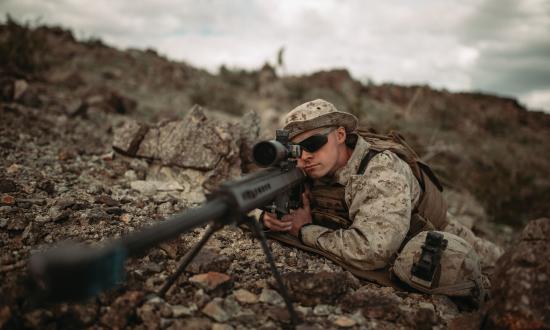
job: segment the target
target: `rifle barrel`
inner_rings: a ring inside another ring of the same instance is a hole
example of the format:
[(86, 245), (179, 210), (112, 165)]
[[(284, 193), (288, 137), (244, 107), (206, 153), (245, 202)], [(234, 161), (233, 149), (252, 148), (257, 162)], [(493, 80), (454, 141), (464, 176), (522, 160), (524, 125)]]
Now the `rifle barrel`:
[(170, 217), (161, 223), (131, 234), (121, 238), (119, 242), (114, 242), (123, 246), (129, 256), (137, 255), (152, 247), (157, 245), (161, 242), (175, 238), (179, 235), (213, 220), (218, 220), (226, 214), (228, 209), (228, 203), (221, 198), (216, 198), (206, 203), (199, 207), (187, 210), (183, 213), (174, 215)]

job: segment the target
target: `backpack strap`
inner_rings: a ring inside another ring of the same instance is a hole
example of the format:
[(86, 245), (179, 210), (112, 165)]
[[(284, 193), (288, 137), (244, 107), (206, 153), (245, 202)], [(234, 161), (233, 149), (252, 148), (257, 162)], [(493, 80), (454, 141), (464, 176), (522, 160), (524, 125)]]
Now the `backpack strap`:
[(381, 152), (381, 151), (370, 149), (360, 163), (357, 173), (358, 174), (364, 174), (365, 171), (368, 165), (368, 164), (372, 158)]

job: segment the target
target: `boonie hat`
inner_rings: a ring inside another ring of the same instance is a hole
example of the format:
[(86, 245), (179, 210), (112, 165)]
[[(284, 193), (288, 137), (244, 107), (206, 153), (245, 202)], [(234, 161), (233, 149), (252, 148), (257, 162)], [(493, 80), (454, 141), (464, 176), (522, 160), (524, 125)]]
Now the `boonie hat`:
[(358, 122), (358, 118), (349, 113), (338, 111), (333, 104), (322, 99), (317, 99), (298, 106), (289, 112), (284, 118), (284, 129), (288, 131), (290, 139), (306, 131), (322, 127), (333, 126), (343, 126), (348, 133), (356, 130)]

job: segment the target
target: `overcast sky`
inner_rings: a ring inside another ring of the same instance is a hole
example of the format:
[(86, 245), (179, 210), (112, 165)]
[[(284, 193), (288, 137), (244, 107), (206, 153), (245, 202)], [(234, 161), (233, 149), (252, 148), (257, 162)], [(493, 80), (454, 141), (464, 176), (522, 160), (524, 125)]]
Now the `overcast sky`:
[(19, 20), (62, 25), (72, 29), (78, 38), (99, 37), (109, 44), (118, 47), (154, 48), (168, 57), (216, 72), (222, 63), (232, 67), (257, 68), (267, 61), (275, 63), (278, 49), (285, 47), (284, 59), (287, 74), (297, 74), (338, 67), (347, 67), (354, 77), (364, 81), (370, 79), (377, 83), (425, 84), (454, 91), (481, 91), (516, 97), (530, 108), (550, 111), (550, 0), (415, 0), (388, 1), (288, 0), (267, 1), (257, 0), (152, 0), (130, 1), (99, 0), (91, 1), (67, 0), (0, 0), (0, 12), (4, 21), (6, 12)]

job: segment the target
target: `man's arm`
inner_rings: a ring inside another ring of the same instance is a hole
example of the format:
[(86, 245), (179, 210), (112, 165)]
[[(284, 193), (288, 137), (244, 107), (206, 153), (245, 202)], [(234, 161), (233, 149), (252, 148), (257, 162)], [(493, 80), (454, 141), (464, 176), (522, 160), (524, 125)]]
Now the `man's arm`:
[(346, 189), (346, 201), (350, 203), (349, 214), (354, 223), (347, 229), (332, 230), (318, 225), (303, 226), (300, 232), (303, 242), (307, 245), (312, 246), (333, 254), (352, 266), (368, 270), (377, 269), (385, 267), (404, 239), (409, 229), (411, 212), (419, 197), (420, 191), (419, 185), (408, 165), (391, 152), (387, 151), (379, 154), (372, 159), (363, 175), (353, 175)]

